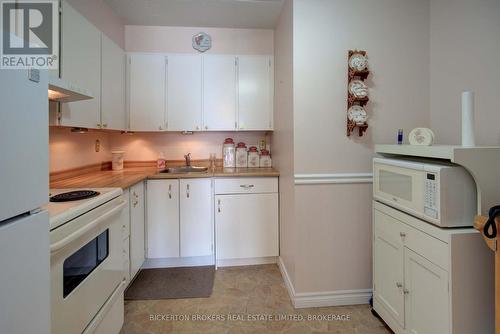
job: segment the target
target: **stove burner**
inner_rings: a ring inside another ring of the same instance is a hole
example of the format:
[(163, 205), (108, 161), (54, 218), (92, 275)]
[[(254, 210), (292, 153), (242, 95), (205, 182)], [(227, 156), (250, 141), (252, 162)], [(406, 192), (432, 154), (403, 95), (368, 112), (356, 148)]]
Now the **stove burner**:
[(75, 201), (94, 197), (100, 194), (100, 193), (95, 191), (89, 190), (83, 190), (79, 191), (74, 191), (63, 193), (50, 197), (50, 202), (62, 202)]

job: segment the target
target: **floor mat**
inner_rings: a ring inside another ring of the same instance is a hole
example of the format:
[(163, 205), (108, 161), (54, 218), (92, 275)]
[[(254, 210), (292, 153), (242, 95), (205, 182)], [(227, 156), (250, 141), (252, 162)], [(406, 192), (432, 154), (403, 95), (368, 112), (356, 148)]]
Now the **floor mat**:
[(141, 270), (135, 279), (125, 292), (125, 299), (130, 300), (150, 300), (167, 299), (190, 298), (205, 298), (211, 296), (213, 287), (215, 270), (215, 266), (204, 266), (200, 267), (163, 268), (147, 269)]

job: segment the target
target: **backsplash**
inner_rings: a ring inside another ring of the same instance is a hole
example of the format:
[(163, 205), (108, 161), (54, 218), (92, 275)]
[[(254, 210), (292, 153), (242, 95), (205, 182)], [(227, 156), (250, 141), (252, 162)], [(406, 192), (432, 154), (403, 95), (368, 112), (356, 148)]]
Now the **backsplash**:
[[(216, 153), (217, 158), (221, 159), (222, 149), (222, 144), (225, 138), (230, 137), (234, 139), (236, 143), (242, 141), (249, 145), (258, 145), (260, 139), (266, 138), (267, 145), (271, 143), (271, 134), (264, 132), (209, 132), (195, 133), (191, 135), (183, 135), (179, 133), (145, 133), (123, 134), (116, 132), (110, 132), (91, 130), (87, 133), (72, 133), (69, 128), (50, 127), (50, 173), (89, 165), (111, 160), (111, 150), (125, 150), (125, 161), (149, 161), (156, 160), (160, 152), (163, 152), (167, 160), (181, 160), (186, 153), (191, 153), (193, 160), (208, 159), (210, 153)], [(95, 142), (97, 138), (100, 143), (100, 152), (95, 152)]]
[[(49, 169), (51, 173), (99, 163), (111, 160), (110, 137), (110, 133), (90, 130), (86, 133), (74, 133), (70, 132), (70, 128), (56, 127), (50, 127), (49, 136)], [(96, 140), (99, 140), (99, 152), (95, 152), (95, 146)]]

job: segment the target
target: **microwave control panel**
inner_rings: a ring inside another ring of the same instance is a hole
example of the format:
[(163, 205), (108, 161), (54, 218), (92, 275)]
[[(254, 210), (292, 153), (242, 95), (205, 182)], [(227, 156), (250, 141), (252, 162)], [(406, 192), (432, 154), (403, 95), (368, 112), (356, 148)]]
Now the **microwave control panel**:
[(432, 218), (438, 219), (438, 214), (439, 198), (437, 182), (437, 175), (433, 173), (426, 173), (425, 184), (424, 193), (425, 191), (424, 198), (424, 214)]

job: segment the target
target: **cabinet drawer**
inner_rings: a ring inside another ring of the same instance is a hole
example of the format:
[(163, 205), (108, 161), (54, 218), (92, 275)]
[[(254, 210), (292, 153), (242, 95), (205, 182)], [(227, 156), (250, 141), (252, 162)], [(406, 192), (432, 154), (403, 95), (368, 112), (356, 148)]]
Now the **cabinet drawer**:
[[(393, 240), (399, 239), (402, 244), (407, 248), (412, 250), (432, 262), (445, 269), (448, 269), (448, 244), (399, 220), (384, 212), (375, 209), (375, 233), (380, 229), (387, 235), (392, 236)], [(416, 219), (408, 215), (404, 216), (409, 220)]]
[(233, 178), (215, 179), (215, 194), (233, 194), (256, 193), (278, 193), (278, 178), (274, 177), (249, 178), (245, 177), (241, 177), (239, 178)]

